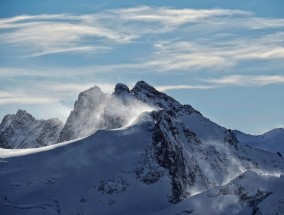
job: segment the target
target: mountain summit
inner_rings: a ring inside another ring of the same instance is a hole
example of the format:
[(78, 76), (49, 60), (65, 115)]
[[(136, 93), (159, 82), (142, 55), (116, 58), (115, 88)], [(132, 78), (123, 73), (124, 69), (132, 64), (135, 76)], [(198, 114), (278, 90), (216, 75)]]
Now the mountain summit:
[(97, 86), (81, 93), (80, 94), (74, 106), (74, 110), (70, 114), (62, 131), (58, 140), (60, 142), (79, 138), (93, 134), (96, 131), (102, 129), (111, 129), (123, 127), (129, 123), (141, 113), (148, 110), (159, 109), (171, 109), (175, 111), (182, 106), (181, 104), (169, 96), (156, 90), (156, 89), (143, 81), (138, 81), (133, 89), (129, 90), (127, 86), (121, 83), (116, 84), (113, 92), (111, 96), (104, 94)]

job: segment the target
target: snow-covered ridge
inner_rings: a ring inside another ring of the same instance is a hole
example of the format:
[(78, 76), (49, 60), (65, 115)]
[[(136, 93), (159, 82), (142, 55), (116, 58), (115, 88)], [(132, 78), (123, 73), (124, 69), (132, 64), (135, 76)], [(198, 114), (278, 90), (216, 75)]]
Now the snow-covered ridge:
[(270, 210), (281, 213), (283, 206), (281, 202), (283, 195), (277, 187), (283, 186), (284, 161), (282, 155), (253, 148), (240, 143), (232, 131), (216, 124), (205, 117), (189, 105), (183, 105), (163, 93), (157, 91), (142, 80), (131, 90), (123, 84), (116, 85), (114, 93), (106, 96), (100, 89), (94, 87), (80, 94), (70, 115), (66, 135), (72, 134), (72, 138), (84, 131), (87, 137), (37, 149), (21, 149), (17, 150), (5, 149), (0, 150), (0, 211), (4, 214), (27, 214), (31, 215), (42, 214), (139, 214), (263, 214)]
[[(171, 110), (177, 113), (180, 112), (197, 113), (196, 118), (203, 118), (203, 116), (189, 105), (182, 105), (177, 101), (164, 93), (157, 91), (155, 88), (143, 81), (138, 81), (131, 90), (125, 85), (119, 82), (115, 87), (111, 96), (101, 91), (99, 87), (95, 86), (79, 94), (78, 99), (74, 105), (74, 109), (70, 114), (65, 124), (62, 129), (62, 123), (57, 119), (46, 120), (46, 124), (41, 121), (41, 126), (35, 126), (33, 122), (37, 121), (28, 113), (29, 117), (17, 117), (26, 113), (20, 109), (16, 115), (17, 120), (9, 120), (14, 115), (9, 115), (5, 116), (0, 126), (1, 130), (0, 137), (0, 147), (5, 148), (33, 148), (58, 143), (88, 136), (94, 133), (98, 130), (105, 129), (113, 129), (123, 127), (134, 122), (139, 115), (146, 111), (151, 111), (159, 109), (167, 110)], [(276, 129), (265, 134), (257, 136), (248, 135), (241, 132), (235, 131), (234, 132), (240, 142), (254, 147), (270, 151), (283, 153), (283, 146), (284, 134), (283, 129)], [(20, 121), (22, 125), (21, 131), (15, 132), (11, 129), (11, 125)], [(203, 128), (195, 127), (197, 126), (191, 123), (190, 127), (202, 136)], [(34, 129), (38, 130), (34, 134), (27, 132)], [(211, 135), (216, 135), (211, 128)], [(205, 138), (209, 138), (207, 133)], [(45, 128), (41, 128), (44, 124)]]
[(258, 148), (264, 150), (276, 153), (278, 152), (284, 155), (284, 129), (282, 128), (277, 128), (260, 135), (252, 135), (246, 134), (240, 131), (235, 130), (233, 131), (238, 140), (242, 143), (254, 148)]
[[(143, 81), (138, 81), (131, 91), (125, 84), (117, 83), (111, 96), (105, 95), (97, 86), (81, 93), (80, 94), (74, 106), (74, 109), (71, 113), (60, 135), (58, 142), (70, 140), (90, 135), (101, 129), (116, 129), (127, 125), (134, 121), (142, 113), (146, 111), (152, 111), (158, 109), (170, 109), (178, 112), (183, 106), (171, 97), (158, 91), (153, 87)], [(187, 111), (196, 111), (189, 105), (187, 105)]]

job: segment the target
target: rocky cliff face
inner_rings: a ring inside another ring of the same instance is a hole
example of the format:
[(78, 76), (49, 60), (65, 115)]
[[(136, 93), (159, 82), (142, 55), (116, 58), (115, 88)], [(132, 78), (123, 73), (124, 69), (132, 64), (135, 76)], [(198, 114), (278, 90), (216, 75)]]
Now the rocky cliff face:
[[(276, 156), (267, 160), (262, 158), (268, 153), (252, 149), (239, 143), (231, 130), (228, 130), (210, 121), (194, 110), (188, 110), (187, 106), (180, 106), (179, 111), (175, 112), (170, 109), (166, 110), (160, 110), (152, 112), (151, 116), (155, 124), (151, 129), (152, 141), (148, 146), (145, 157), (150, 158), (148, 163), (155, 163), (160, 167), (153, 169), (149, 168), (145, 164), (141, 175), (148, 175), (146, 182), (152, 184), (162, 179), (165, 175), (169, 177), (171, 185), (171, 194), (168, 200), (173, 203), (177, 203), (182, 201), (197, 192), (202, 192), (208, 189), (216, 186), (225, 184), (245, 171), (251, 169), (259, 173), (267, 171), (275, 164), (275, 171), (280, 171), (281, 162), (281, 158)], [(202, 127), (202, 132), (199, 131)]]
[(63, 127), (63, 123), (59, 119), (37, 120), (30, 114), (23, 110), (19, 110), (16, 114), (12, 115), (6, 115), (3, 120), (0, 126), (0, 148), (35, 148), (50, 145), (57, 143), (57, 141), (59, 134)]
[(62, 142), (78, 138), (87, 136), (93, 133), (99, 129), (99, 120), (103, 109), (106, 103), (107, 99), (107, 95), (102, 92), (100, 88), (95, 86), (85, 91), (80, 93), (78, 99), (74, 105), (74, 110), (70, 114), (59, 137), (58, 142)]

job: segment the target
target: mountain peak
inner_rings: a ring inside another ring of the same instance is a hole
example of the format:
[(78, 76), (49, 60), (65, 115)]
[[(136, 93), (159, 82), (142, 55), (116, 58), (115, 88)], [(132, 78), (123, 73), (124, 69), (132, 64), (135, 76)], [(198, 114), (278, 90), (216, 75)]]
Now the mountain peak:
[(71, 112), (62, 130), (58, 139), (58, 142), (62, 142), (82, 137), (89, 135), (93, 133), (97, 130), (97, 126), (99, 119), (100, 114), (105, 104), (107, 99), (107, 95), (103, 92), (102, 92), (100, 88), (96, 86), (80, 93), (78, 98), (74, 105), (74, 109)]
[(46, 120), (39, 120), (35, 119), (32, 115), (24, 110), (19, 109), (15, 114), (10, 114), (5, 116), (0, 125), (0, 147), (5, 148), (34, 148), (54, 144), (56, 143), (60, 132), (63, 127), (63, 123), (59, 119), (55, 118), (50, 119)]
[(140, 101), (144, 102), (153, 106), (157, 106), (163, 109), (174, 109), (172, 108), (177, 107), (181, 106), (181, 104), (171, 97), (164, 93), (160, 92), (150, 85), (144, 81), (138, 81), (131, 91)]
[(124, 85), (126, 84), (119, 83), (117, 85), (116, 83), (114, 94), (116, 95), (120, 95), (125, 93), (129, 93), (130, 92), (128, 86)]
[(98, 100), (98, 98), (102, 97), (104, 94), (99, 87), (95, 86), (92, 87), (84, 91), (79, 94), (78, 99), (75, 103), (74, 109), (82, 109), (87, 107), (94, 103), (94, 100)]
[(20, 109), (16, 112), (16, 115), (32, 115), (27, 112), (27, 111)]
[(140, 80), (142, 81), (138, 81), (133, 88), (132, 91), (136, 91), (140, 89), (143, 89), (147, 91), (156, 91), (158, 92), (155, 88), (144, 81)]
[(103, 93), (99, 87), (98, 86), (94, 86), (84, 91), (79, 94), (79, 98), (83, 96), (84, 96), (96, 93)]
[(20, 119), (25, 118), (27, 120), (28, 119), (34, 121), (35, 121), (35, 119), (31, 114), (24, 110), (19, 109), (14, 116), (17, 118), (22, 118)]

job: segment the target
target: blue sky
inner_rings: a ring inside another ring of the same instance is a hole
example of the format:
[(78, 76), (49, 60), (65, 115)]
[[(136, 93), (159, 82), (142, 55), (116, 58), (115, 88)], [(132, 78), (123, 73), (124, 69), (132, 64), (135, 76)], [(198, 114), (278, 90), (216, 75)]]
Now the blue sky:
[(284, 127), (284, 12), (284, 2), (280, 0), (248, 0), (229, 1), (225, 0), (157, 1), (129, 1), (51, 0), (47, 1), (29, 0), (1, 0), (0, 5), (0, 118), (9, 113), (14, 113), (20, 108), (28, 111), (38, 118), (58, 117), (64, 121), (71, 110), (79, 92), (98, 84), (105, 92), (111, 92), (115, 83), (122, 82), (132, 87), (138, 80), (143, 80), (172, 96), (182, 103), (190, 104), (212, 120), (228, 128), (238, 129), (248, 133), (257, 134), (278, 127)]

